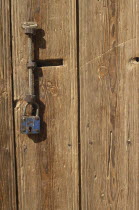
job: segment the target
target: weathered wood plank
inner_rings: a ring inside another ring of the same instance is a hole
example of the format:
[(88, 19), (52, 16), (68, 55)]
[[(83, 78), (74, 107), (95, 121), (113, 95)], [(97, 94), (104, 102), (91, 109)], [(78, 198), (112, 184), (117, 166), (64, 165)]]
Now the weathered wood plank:
[(12, 82), (11, 84), (12, 76), (11, 58), (10, 39), (10, 10), (9, 1), (5, 0), (1, 0), (3, 1), (0, 1), (0, 123), (0, 178), (0, 209), (3, 210), (16, 210), (16, 195), (15, 172), (15, 168), (14, 145), (13, 122), (13, 118), (12, 95)]
[[(16, 1), (12, 0), (13, 44), (13, 48), (14, 88), (14, 99), (16, 103), (15, 111), (16, 131), (17, 157), (19, 201), (19, 209), (37, 210), (41, 209), (62, 210), (78, 210), (78, 153), (77, 106), (77, 82), (76, 59), (76, 6), (74, 0), (60, 0), (58, 1), (54, 0), (40, 1), (34, 0)], [(43, 30), (38, 32), (36, 43), (36, 58), (42, 60), (56, 58), (64, 59), (64, 66), (45, 67), (37, 70), (36, 77), (36, 91), (40, 108), (40, 116), (43, 121), (41, 134), (33, 140), (27, 136), (20, 134), (20, 117), (22, 113), (24, 104), (23, 99), (28, 92), (28, 72), (26, 68), (27, 56), (27, 38), (21, 28), (21, 24), (25, 21), (36, 21)]]
[(138, 27), (139, 21), (139, 5), (137, 0), (100, 1), (82, 0), (79, 5), (80, 9), (80, 60), (81, 114), (81, 156), (82, 210), (94, 210), (98, 209), (107, 210), (122, 209), (135, 210), (139, 209), (139, 155), (138, 151), (139, 147), (138, 139), (139, 133), (139, 91), (139, 66), (137, 62), (130, 62), (131, 57), (139, 56), (139, 31)]

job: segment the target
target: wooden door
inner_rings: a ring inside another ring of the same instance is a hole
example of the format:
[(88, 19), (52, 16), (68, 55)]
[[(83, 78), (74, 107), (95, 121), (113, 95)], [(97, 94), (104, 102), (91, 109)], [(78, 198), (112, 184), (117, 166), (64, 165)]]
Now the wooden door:
[(2, 0), (0, 3), (0, 209), (3, 210), (13, 209), (16, 210), (16, 187), (15, 170), (16, 172), (15, 165), (15, 156), (14, 133), (13, 110), (13, 106), (12, 99), (13, 98), (12, 91), (13, 86), (12, 83), (12, 61), (11, 50), (10, 27), (10, 6), (8, 0)]
[[(65, 210), (78, 209), (78, 147), (77, 100), (77, 90), (76, 33), (76, 6), (75, 1), (71, 0), (66, 1), (62, 0), (58, 1), (54, 0), (40, 1), (20, 0), (18, 1), (12, 1), (11, 17), (12, 25), (12, 34), (13, 72), (14, 94), (15, 107), (14, 111), (15, 115), (15, 133), (16, 151), (17, 165), (18, 187), (18, 203), (19, 209), (29, 210), (48, 209), (61, 209)], [(22, 114), (24, 105), (23, 98), (28, 92), (28, 71), (26, 67), (28, 47), (27, 42), (27, 38), (21, 26), (24, 21), (33, 21), (37, 22), (39, 29), (37, 33), (36, 40), (35, 52), (40, 68), (36, 69), (35, 79), (37, 100), (40, 108), (41, 126), (41, 132), (39, 136), (34, 136), (30, 138), (28, 136), (20, 134), (20, 117)], [(63, 65), (57, 66), (45, 66), (49, 59), (62, 59)]]
[(81, 158), (81, 204), (83, 210), (122, 210), (126, 209), (131, 210), (135, 210), (139, 209), (139, 81), (139, 66), (138, 62), (139, 50), (139, 30), (138, 26), (139, 22), (139, 4), (137, 0), (111, 0), (109, 1), (83, 0), (79, 2), (79, 14), (80, 64), (80, 110), (80, 126)]
[[(10, 0), (1, 0), (0, 5), (0, 123), (0, 210), (110, 210), (139, 210), (139, 145), (138, 141), (139, 131), (139, 51), (138, 47), (139, 43), (139, 4), (137, 0), (87, 0), (58, 0), (45, 0), (40, 1), (34, 0)], [(35, 40), (35, 57), (38, 65), (35, 74), (35, 92), (40, 109), (41, 131), (39, 135), (29, 136), (20, 133), (20, 121), (25, 103), (24, 99), (28, 91), (28, 71), (26, 65), (28, 58), (28, 47), (27, 38), (22, 28), (22, 24), (29, 21), (36, 21), (39, 27)]]

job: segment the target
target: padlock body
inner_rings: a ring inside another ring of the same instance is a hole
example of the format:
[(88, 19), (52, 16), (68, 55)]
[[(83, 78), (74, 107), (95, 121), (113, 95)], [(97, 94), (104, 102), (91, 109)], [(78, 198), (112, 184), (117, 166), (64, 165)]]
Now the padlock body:
[(38, 116), (22, 116), (21, 119), (21, 127), (20, 125), (21, 133), (24, 134), (36, 134), (40, 133), (40, 117)]

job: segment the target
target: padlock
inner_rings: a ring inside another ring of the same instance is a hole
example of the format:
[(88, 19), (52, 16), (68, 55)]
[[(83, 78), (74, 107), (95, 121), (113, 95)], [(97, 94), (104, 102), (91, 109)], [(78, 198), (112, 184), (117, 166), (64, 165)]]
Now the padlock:
[(23, 116), (21, 118), (21, 125), (20, 129), (22, 134), (38, 134), (40, 131), (40, 122), (39, 111), (39, 107), (37, 103), (33, 103), (31, 104), (36, 106), (36, 115), (34, 116), (27, 116), (26, 113), (27, 106), (31, 103), (27, 103), (24, 109)]

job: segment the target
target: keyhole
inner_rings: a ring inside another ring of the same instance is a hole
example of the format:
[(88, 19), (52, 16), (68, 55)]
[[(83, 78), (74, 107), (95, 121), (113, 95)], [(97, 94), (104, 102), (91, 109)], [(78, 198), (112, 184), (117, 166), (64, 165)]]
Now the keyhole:
[(135, 64), (139, 64), (139, 57), (133, 57), (135, 58), (131, 58), (130, 61), (131, 63)]
[(139, 62), (139, 57), (132, 58), (134, 59), (134, 61)]
[(33, 131), (32, 130), (32, 127), (29, 127), (29, 132)]

